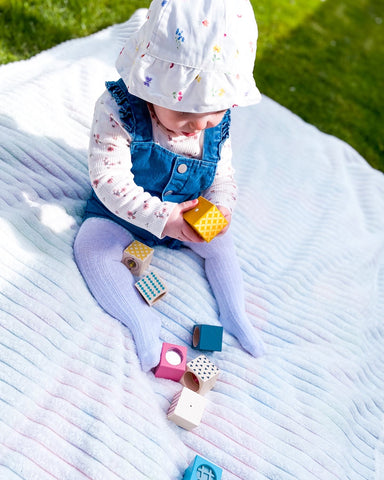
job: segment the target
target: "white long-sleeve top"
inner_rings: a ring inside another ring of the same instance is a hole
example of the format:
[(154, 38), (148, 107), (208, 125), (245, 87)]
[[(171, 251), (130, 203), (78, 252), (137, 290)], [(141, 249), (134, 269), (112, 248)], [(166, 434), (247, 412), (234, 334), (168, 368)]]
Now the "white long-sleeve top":
[[(169, 216), (176, 204), (172, 202), (162, 201), (157, 197), (151, 195), (135, 183), (134, 176), (131, 171), (132, 165), (130, 152), (131, 136), (121, 123), (119, 115), (119, 107), (108, 91), (105, 91), (96, 103), (90, 139), (89, 152), (89, 173), (93, 188), (98, 198), (111, 212), (133, 224), (150, 232), (160, 238)], [(237, 189), (234, 179), (234, 170), (232, 166), (232, 152), (230, 138), (224, 142), (213, 183), (202, 195), (213, 203), (227, 208), (232, 212), (236, 201)], [(204, 131), (192, 137), (179, 136), (173, 137), (158, 121), (156, 117), (152, 112), (151, 117), (153, 133), (153, 140), (165, 148), (180, 155), (198, 159), (202, 157), (204, 138)]]

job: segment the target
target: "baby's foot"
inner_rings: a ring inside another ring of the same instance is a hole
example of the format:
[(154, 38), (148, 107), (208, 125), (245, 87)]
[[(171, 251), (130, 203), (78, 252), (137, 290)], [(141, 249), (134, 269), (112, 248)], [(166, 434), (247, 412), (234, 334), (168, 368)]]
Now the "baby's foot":
[(227, 321), (223, 322), (221, 318), (221, 322), (226, 331), (227, 331), (236, 337), (244, 349), (253, 356), (256, 357), (262, 356), (265, 352), (264, 344), (247, 317), (239, 317), (234, 321)]
[(253, 356), (257, 357), (261, 356), (265, 354), (265, 347), (263, 342), (255, 332), (250, 333), (252, 334), (247, 334), (244, 338), (242, 334), (236, 335), (238, 340), (244, 349)]
[(162, 345), (162, 343), (159, 338), (158, 341), (154, 343), (141, 345), (140, 350), (136, 343), (137, 352), (141, 365), (143, 371), (148, 372), (159, 364), (160, 360)]

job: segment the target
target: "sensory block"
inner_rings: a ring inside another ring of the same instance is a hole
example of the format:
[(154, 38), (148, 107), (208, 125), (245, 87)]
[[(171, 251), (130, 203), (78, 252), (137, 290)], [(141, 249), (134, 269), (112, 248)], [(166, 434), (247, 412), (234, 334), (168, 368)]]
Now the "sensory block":
[(123, 253), (122, 263), (128, 267), (131, 271), (133, 275), (137, 276), (141, 276), (149, 266), (153, 256), (154, 249), (136, 240), (126, 247)]
[(207, 402), (205, 398), (198, 394), (187, 388), (183, 387), (181, 391), (177, 393), (174, 397), (167, 414), (168, 419), (172, 421), (181, 427), (187, 430), (191, 430), (199, 425)]
[(155, 369), (155, 377), (170, 379), (175, 381), (179, 381), (186, 370), (187, 348), (183, 346), (176, 345), (168, 343), (163, 343), (159, 365)]
[(152, 272), (146, 275), (134, 284), (147, 303), (151, 306), (163, 297), (168, 292), (166, 285), (162, 279), (158, 275)]
[(196, 349), (202, 350), (213, 351), (222, 351), (222, 346), (223, 328), (220, 326), (206, 325), (202, 324), (200, 325), (195, 325), (193, 330), (192, 347)]
[(212, 389), (221, 371), (204, 355), (201, 355), (187, 363), (185, 372), (180, 380), (183, 385), (197, 393), (203, 395), (208, 391)]
[(199, 202), (196, 207), (190, 210), (186, 211), (183, 215), (184, 218), (192, 227), (205, 241), (210, 242), (228, 223), (225, 218), (217, 207), (206, 199), (200, 196), (198, 199)]
[(216, 465), (204, 458), (198, 455), (196, 455), (194, 460), (187, 469), (184, 474), (183, 480), (221, 480), (222, 474), (222, 469)]

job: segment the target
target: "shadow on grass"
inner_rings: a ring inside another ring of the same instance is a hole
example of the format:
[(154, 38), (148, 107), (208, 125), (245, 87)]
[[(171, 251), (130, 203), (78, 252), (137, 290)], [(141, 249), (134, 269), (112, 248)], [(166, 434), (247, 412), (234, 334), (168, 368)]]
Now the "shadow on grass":
[[(282, 104), (322, 130), (343, 139), (357, 149), (371, 165), (384, 172), (384, 139), (382, 133), (383, 124), (384, 94), (382, 87), (384, 50), (384, 0), (333, 0), (324, 2), (302, 25), (290, 32), (288, 36), (272, 46), (263, 45), (256, 63), (255, 76), (262, 92)], [(259, 34), (261, 45), (263, 32)]]

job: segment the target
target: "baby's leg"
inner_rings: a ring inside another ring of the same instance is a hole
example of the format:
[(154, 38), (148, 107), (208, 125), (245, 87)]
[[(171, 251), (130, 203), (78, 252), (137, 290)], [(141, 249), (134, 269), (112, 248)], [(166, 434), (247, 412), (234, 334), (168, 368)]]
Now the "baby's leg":
[(228, 231), (226, 234), (217, 237), (209, 243), (187, 243), (185, 244), (198, 254), (205, 259), (205, 271), (219, 307), (220, 320), (224, 328), (230, 333), (237, 337), (243, 348), (256, 357), (261, 355), (264, 351), (263, 344), (248, 317), (245, 310), (244, 290), (241, 270), (237, 260), (235, 248), (231, 234)]
[(118, 224), (105, 219), (93, 217), (86, 220), (81, 226), (74, 243), (74, 253), (76, 262), (92, 294), (103, 309), (129, 328), (134, 338), (139, 358), (144, 371), (148, 371), (159, 363), (162, 343), (159, 338), (161, 326), (161, 320), (144, 302), (134, 285), (136, 280), (126, 266), (121, 263), (122, 254), (124, 249), (133, 239), (130, 233)]

